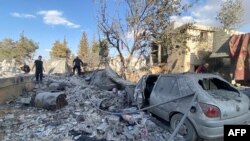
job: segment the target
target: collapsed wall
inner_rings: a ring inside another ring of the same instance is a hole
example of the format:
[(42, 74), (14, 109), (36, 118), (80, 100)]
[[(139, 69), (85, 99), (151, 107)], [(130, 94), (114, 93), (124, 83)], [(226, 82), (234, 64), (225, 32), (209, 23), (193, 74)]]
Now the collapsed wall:
[(67, 59), (59, 58), (55, 59), (49, 60), (48, 61), (44, 61), (44, 65), (45, 69), (48, 74), (54, 74), (59, 73), (61, 74), (71, 72), (71, 68)]

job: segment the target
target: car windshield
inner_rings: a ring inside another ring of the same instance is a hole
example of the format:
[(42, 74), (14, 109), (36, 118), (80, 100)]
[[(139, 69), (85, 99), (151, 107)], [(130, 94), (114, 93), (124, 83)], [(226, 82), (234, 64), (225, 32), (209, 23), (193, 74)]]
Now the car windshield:
[(230, 99), (234, 97), (234, 98), (238, 96), (239, 92), (234, 88), (224, 81), (217, 78), (207, 78), (203, 79), (198, 81), (198, 82), (201, 87), (210, 95), (216, 98), (218, 98), (222, 99), (222, 98), (226, 100)]

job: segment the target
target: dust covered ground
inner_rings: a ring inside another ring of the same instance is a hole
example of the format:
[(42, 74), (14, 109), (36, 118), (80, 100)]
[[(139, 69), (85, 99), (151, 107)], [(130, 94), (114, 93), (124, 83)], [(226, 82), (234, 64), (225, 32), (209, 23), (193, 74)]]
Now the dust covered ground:
[[(29, 92), (25, 92), (22, 96), (8, 101), (4, 104), (0, 105), (0, 140), (3, 141), (67, 141), (75, 140), (82, 141), (108, 140), (123, 141), (127, 140), (150, 141), (166, 141), (170, 136), (170, 131), (156, 124), (153, 117), (146, 113), (142, 112), (138, 112), (131, 114), (117, 114), (135, 110), (137, 108), (129, 106), (127, 95), (122, 91), (110, 91), (101, 89), (94, 85), (90, 85), (86, 80), (92, 76), (79, 77), (77, 76), (58, 76), (54, 75), (45, 77), (43, 84), (37, 84), (35, 89)], [(64, 91), (67, 97), (66, 99), (68, 103), (65, 107), (53, 111), (35, 107), (27, 104), (26, 100), (35, 95), (42, 92), (50, 92), (53, 91)], [(183, 138), (178, 135), (174, 140), (183, 140)], [(104, 112), (100, 110), (108, 111), (110, 112)]]

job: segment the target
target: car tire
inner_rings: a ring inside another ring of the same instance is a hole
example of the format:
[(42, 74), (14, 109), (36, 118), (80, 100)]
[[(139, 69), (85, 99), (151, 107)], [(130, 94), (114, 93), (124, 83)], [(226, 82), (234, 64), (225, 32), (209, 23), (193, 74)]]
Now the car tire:
[[(194, 127), (188, 118), (184, 120), (183, 124), (180, 129), (179, 132), (179, 134), (183, 136), (185, 140), (190, 141), (196, 141), (198, 140), (198, 136), (196, 131)], [(175, 130), (176, 126), (177, 127), (183, 116), (182, 114), (177, 114), (173, 115), (170, 121), (170, 125), (173, 130)]]

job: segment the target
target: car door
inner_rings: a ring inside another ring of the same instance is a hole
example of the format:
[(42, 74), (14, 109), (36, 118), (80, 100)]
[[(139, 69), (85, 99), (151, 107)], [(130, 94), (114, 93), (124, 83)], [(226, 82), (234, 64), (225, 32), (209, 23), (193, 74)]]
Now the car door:
[(135, 104), (139, 107), (141, 107), (143, 103), (142, 102), (144, 99), (144, 95), (143, 93), (146, 85), (146, 81), (148, 76), (146, 75), (142, 77), (137, 84), (134, 92), (134, 98)]
[[(174, 76), (161, 76), (158, 80), (152, 92), (150, 100), (150, 104), (151, 106), (171, 100), (177, 97), (178, 97), (179, 93), (177, 78)], [(172, 111), (178, 106), (177, 101), (172, 101), (167, 103), (156, 107), (150, 110), (152, 113), (164, 119), (168, 120), (169, 114)]]

